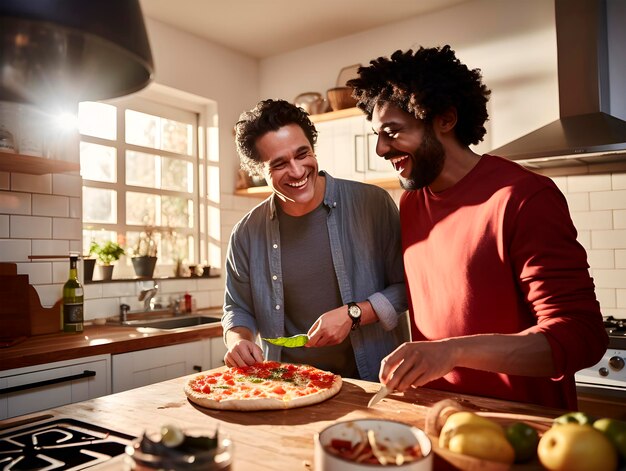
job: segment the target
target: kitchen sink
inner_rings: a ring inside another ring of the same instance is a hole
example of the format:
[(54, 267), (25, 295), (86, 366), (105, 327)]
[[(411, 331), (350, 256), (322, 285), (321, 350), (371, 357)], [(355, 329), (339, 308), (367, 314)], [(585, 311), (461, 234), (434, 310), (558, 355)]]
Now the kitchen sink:
[(146, 327), (163, 330), (170, 330), (200, 326), (205, 326), (211, 324), (216, 324), (220, 322), (220, 316), (202, 315), (189, 316), (184, 316), (164, 319), (132, 320), (121, 322), (119, 325), (127, 327)]

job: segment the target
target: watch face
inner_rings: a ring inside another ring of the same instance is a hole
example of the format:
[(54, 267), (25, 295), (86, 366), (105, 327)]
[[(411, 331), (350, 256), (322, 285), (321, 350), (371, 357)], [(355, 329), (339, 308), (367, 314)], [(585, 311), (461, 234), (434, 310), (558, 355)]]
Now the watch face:
[(355, 318), (359, 318), (361, 315), (361, 309), (356, 305), (351, 305), (353, 306), (349, 306), (348, 312), (349, 312), (350, 317)]

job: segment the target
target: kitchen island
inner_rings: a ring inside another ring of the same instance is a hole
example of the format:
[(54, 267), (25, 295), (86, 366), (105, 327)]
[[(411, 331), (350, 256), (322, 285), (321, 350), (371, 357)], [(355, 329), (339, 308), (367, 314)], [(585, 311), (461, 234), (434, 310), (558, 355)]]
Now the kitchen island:
[[(359, 380), (345, 379), (341, 391), (334, 397), (320, 404), (291, 410), (245, 412), (215, 411), (197, 407), (188, 401), (183, 391), (183, 385), (190, 375), (139, 388), (0, 422), (0, 433), (6, 433), (7, 428), (21, 420), (49, 414), (48, 419), (69, 418), (134, 436), (141, 436), (145, 429), (158, 430), (161, 425), (174, 424), (184, 428), (201, 429), (212, 435), (216, 428), (231, 438), (234, 444), (234, 460), (232, 469), (236, 471), (260, 470), (293, 471), (313, 469), (314, 434), (334, 422), (360, 418), (382, 418), (405, 422), (424, 428), (426, 415), (433, 404), (443, 399), (452, 398), (468, 410), (500, 412), (513, 415), (533, 415), (543, 419), (546, 425), (551, 418), (561, 415), (564, 411), (499, 400), (453, 394), (421, 388), (405, 393), (393, 393), (372, 408), (367, 408), (368, 401), (379, 388), (380, 384)], [(89, 469), (100, 470), (122, 470), (123, 457), (119, 456)], [(434, 470), (455, 469), (442, 456), (436, 455)], [(538, 466), (526, 465), (518, 469), (542, 469)]]

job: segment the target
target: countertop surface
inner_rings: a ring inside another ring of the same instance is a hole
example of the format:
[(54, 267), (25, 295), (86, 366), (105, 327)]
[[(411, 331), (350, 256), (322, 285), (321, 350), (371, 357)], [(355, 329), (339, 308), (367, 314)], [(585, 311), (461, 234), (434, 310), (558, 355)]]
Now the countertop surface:
[[(546, 430), (553, 419), (564, 411), (492, 399), (452, 394), (421, 388), (404, 393), (393, 393), (372, 408), (367, 408), (368, 401), (381, 385), (377, 383), (345, 378), (341, 391), (331, 399), (316, 405), (289, 410), (244, 412), (216, 411), (197, 407), (188, 401), (183, 391), (184, 382), (193, 375), (179, 378), (87, 401), (0, 422), (0, 430), (19, 420), (49, 414), (55, 418), (71, 418), (135, 436), (141, 436), (145, 429), (157, 429), (164, 424), (175, 424), (184, 429), (189, 427), (202, 430), (211, 435), (218, 426), (221, 434), (227, 434), (234, 442), (234, 460), (232, 469), (236, 471), (252, 470), (305, 471), (313, 469), (315, 434), (334, 422), (362, 418), (382, 418), (405, 422), (424, 429), (426, 416), (432, 405), (443, 399), (452, 398), (467, 410), (501, 412), (509, 422), (528, 414), (536, 417)], [(475, 469), (450, 461), (449, 455), (436, 447), (434, 470), (453, 469)], [(122, 465), (123, 455), (90, 469), (107, 470), (125, 469)], [(521, 466), (513, 466), (513, 470), (531, 470), (542, 469), (537, 462)]]
[[(174, 344), (190, 342), (197, 340), (214, 337), (221, 337), (223, 330), (217, 318), (216, 323), (173, 330), (163, 330), (141, 327), (130, 327), (115, 325), (85, 325), (83, 333), (68, 333), (60, 332), (51, 334), (32, 336), (10, 347), (0, 348), (0, 370), (6, 370), (96, 355), (123, 353)], [(198, 315), (203, 314), (199, 310)]]

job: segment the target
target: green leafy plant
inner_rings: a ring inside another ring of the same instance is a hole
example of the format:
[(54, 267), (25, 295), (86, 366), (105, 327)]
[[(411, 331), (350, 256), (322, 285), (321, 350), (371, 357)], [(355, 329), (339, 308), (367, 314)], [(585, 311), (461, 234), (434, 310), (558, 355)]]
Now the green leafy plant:
[(105, 242), (104, 244), (100, 244), (96, 241), (92, 241), (90, 245), (89, 251), (89, 255), (95, 254), (100, 262), (104, 265), (110, 265), (114, 261), (118, 260), (121, 256), (125, 254), (124, 250), (118, 243), (110, 241)]

